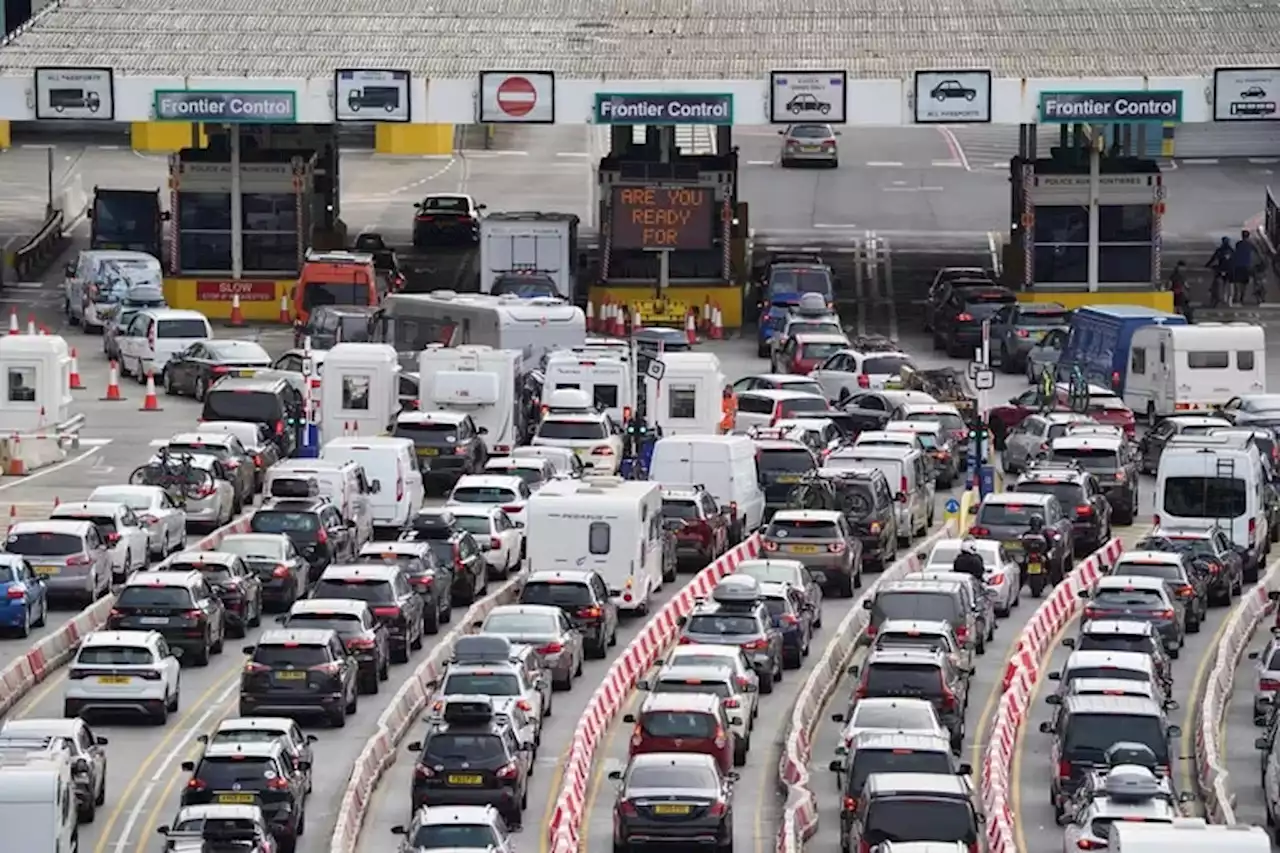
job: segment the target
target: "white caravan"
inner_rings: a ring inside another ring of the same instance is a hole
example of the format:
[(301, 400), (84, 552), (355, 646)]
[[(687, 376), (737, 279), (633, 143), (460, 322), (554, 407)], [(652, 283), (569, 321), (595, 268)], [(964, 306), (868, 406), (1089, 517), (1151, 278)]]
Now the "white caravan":
[(454, 347), (431, 345), (419, 354), (419, 408), (424, 411), (450, 411), (468, 414), (476, 426), (486, 428), (482, 437), (490, 454), (506, 454), (519, 444), (524, 428), (524, 418), (518, 394), (522, 357), (517, 350), (501, 350), (482, 345), (465, 345)]
[(1239, 322), (1223, 323), (1205, 322), (1192, 325), (1167, 326), (1155, 325), (1140, 327), (1133, 332), (1129, 350), (1129, 366), (1123, 391), (1123, 400), (1137, 415), (1152, 418), (1206, 411), (1222, 406), (1234, 397), (1267, 392), (1265, 334), (1261, 325)]
[(593, 408), (609, 415), (615, 423), (624, 424), (626, 411), (635, 408), (636, 385), (633, 364), (629, 358), (584, 348), (576, 348), (571, 350), (554, 352), (549, 357), (545, 368), (544, 393), (549, 399), (555, 392), (565, 390), (580, 390), (590, 398)]
[(723, 391), (727, 383), (718, 358), (713, 352), (672, 352), (663, 354), (661, 359), (665, 366), (665, 374), (660, 383), (646, 377), (646, 398), (651, 419), (664, 436), (693, 435), (713, 435), (720, 432)]
[(372, 436), (385, 435), (399, 412), (399, 375), (401, 370), (395, 349), (385, 344), (363, 343), (338, 343), (326, 353), (320, 388), (321, 392), (320, 419), (321, 434), (326, 440), (342, 436)]

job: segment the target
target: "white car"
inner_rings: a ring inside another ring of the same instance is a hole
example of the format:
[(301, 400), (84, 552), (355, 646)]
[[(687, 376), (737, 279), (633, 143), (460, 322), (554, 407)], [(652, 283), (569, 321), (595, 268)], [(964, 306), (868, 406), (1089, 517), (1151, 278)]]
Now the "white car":
[(479, 505), (453, 504), (449, 508), (460, 528), (472, 534), (483, 549), (490, 579), (505, 579), (511, 572), (519, 570), (524, 556), (525, 533), (521, 527), (517, 527), (511, 516), (500, 507)]
[(141, 522), (148, 535), (150, 555), (153, 560), (159, 560), (183, 548), (185, 544), (186, 528), (186, 512), (174, 504), (162, 487), (141, 485), (98, 486), (89, 495), (88, 502), (118, 503), (131, 509)]
[(654, 665), (666, 671), (707, 666), (726, 667), (733, 671), (736, 683), (742, 693), (751, 716), (759, 717), (759, 677), (742, 647), (722, 644), (688, 644), (673, 646), (665, 658), (657, 660)]
[(178, 711), (180, 699), (180, 670), (178, 658), (183, 650), (170, 648), (158, 631), (115, 631), (94, 631), (84, 638), (69, 671), (64, 696), (64, 716), (70, 718), (92, 711), (135, 711), (162, 725), (167, 721), (169, 713)]
[(610, 475), (616, 474), (619, 468), (622, 449), (622, 438), (617, 428), (605, 413), (584, 413), (547, 414), (540, 424), (532, 440), (534, 446), (562, 447), (572, 450), (582, 463), (587, 473)]
[(580, 478), (584, 472), (584, 467), (578, 456), (570, 449), (565, 447), (545, 446), (525, 446), (514, 448), (507, 458), (514, 459), (528, 459), (537, 458), (544, 459), (551, 463), (555, 476)]
[(148, 372), (154, 372), (157, 386), (162, 385), (163, 371), (169, 360), (195, 343), (213, 338), (213, 330), (204, 314), (197, 311), (165, 308), (140, 310), (118, 338), (120, 353), (120, 371), (122, 376), (131, 375), (144, 383)]
[(485, 464), (484, 473), (517, 476), (525, 480), (531, 491), (535, 491), (557, 476), (554, 464), (547, 458), (522, 456), (504, 456), (491, 458)]
[(52, 519), (89, 521), (97, 527), (111, 553), (113, 577), (120, 582), (134, 571), (145, 569), (148, 565), (151, 550), (149, 533), (143, 522), (129, 507), (122, 503), (85, 501), (64, 503), (54, 507), (49, 516)]
[(531, 493), (528, 486), (521, 477), (510, 475), (477, 474), (460, 476), (445, 505), (451, 510), (456, 507), (485, 508), (498, 508), (505, 512), (513, 523), (521, 527), (526, 524), (526, 504)]
[(836, 402), (864, 391), (883, 389), (888, 381), (899, 376), (902, 367), (914, 367), (914, 362), (908, 354), (898, 351), (882, 351), (862, 352), (852, 349), (844, 349), (829, 356), (816, 368), (808, 374), (823, 387), (823, 393), (829, 401)]
[[(1019, 566), (1001, 542), (989, 540), (971, 540), (977, 547), (977, 551), (985, 566), (984, 585), (992, 597), (997, 616), (1008, 616), (1011, 609), (1020, 603), (1021, 576)], [(920, 555), (925, 573), (948, 572), (954, 571), (954, 562), (960, 551), (962, 539), (945, 539), (939, 541), (928, 556)]]
[(904, 697), (868, 697), (857, 700), (850, 714), (834, 713), (832, 717), (834, 721), (844, 723), (842, 742), (847, 748), (858, 735), (871, 732), (890, 733), (903, 733), (949, 737), (948, 730), (942, 725), (931, 702), (925, 699)]

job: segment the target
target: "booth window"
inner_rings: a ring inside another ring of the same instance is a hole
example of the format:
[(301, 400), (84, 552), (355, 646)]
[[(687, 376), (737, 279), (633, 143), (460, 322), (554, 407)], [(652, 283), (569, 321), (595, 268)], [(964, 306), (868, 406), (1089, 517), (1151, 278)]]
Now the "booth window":
[(179, 192), (177, 201), (179, 226), (180, 230), (224, 231), (228, 232), (232, 231), (231, 198), (230, 193), (209, 192), (185, 192)]
[(271, 233), (251, 232), (246, 230), (243, 236), (243, 263), (245, 271), (258, 272), (294, 272), (299, 268), (298, 249), (298, 238), (296, 232), (280, 233)]
[(287, 232), (296, 234), (298, 228), (297, 217), (297, 198), (294, 194), (272, 193), (243, 193), (242, 198), (242, 224), (245, 232)]
[(8, 378), (8, 402), (25, 403), (34, 403), (36, 399), (36, 371), (34, 367), (10, 367), (7, 374)]
[(669, 405), (669, 417), (673, 419), (692, 419), (696, 417), (696, 389), (689, 387), (671, 387), (668, 395)]
[(370, 377), (361, 375), (348, 375), (343, 377), (342, 386), (342, 408), (346, 410), (369, 410)]
[(182, 229), (179, 240), (179, 265), (181, 271), (215, 271), (231, 269), (232, 241), (230, 232), (187, 231)]
[(607, 522), (593, 522), (589, 525), (588, 536), (589, 553), (593, 555), (607, 555), (610, 551), (611, 527)]

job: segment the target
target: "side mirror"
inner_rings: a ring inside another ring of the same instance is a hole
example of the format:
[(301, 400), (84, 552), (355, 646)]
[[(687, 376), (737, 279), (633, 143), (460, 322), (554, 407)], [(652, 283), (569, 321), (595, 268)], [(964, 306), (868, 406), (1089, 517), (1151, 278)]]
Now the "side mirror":
[(416, 741), (411, 743), (405, 748), (410, 752), (417, 753), (423, 751), (423, 746), (421, 742)]
[(746, 683), (741, 689), (747, 693), (754, 693), (758, 692), (758, 684), (754, 683)]
[(1247, 657), (1251, 660), (1257, 660), (1259, 657), (1259, 652), (1253, 651), (1248, 653)]
[(641, 679), (637, 681), (636, 686), (636, 690), (644, 690), (646, 691), (651, 689), (651, 685), (647, 679)]
[(972, 775), (972, 768), (970, 764), (966, 763), (961, 763), (957, 769), (957, 775)]
[(104, 746), (108, 745), (109, 741), (106, 737), (99, 736), (95, 738), (95, 745), (100, 746)]
[(848, 667), (847, 672), (850, 675), (855, 677), (859, 676), (860, 672), (860, 666), (856, 665), (851, 665), (853, 666)]
[(391, 834), (398, 835), (406, 835), (408, 834), (406, 826), (400, 825), (396, 825), (390, 828)]
[(1269, 745), (1265, 737), (1259, 737), (1254, 740), (1254, 745), (1256, 749), (1264, 751), (1269, 749)]
[(916, 557), (921, 561), (927, 563), (928, 559), (928, 554), (922, 551), (921, 552), (917, 552)]
[(829, 770), (832, 772), (841, 773), (844, 769), (844, 765), (842, 761), (838, 759), (835, 759), (829, 762)]
[(244, 655), (251, 655), (256, 651), (256, 646), (252, 645), (247, 645), (241, 648)]
[(1045, 697), (1046, 704), (1053, 706), (1059, 706), (1062, 702), (1062, 697), (1056, 694), (1051, 694)]
[(475, 206), (477, 211), (482, 211), (487, 209), (487, 205), (483, 204), (479, 204)]
[(622, 780), (622, 772), (618, 770), (612, 770), (607, 774), (607, 778), (614, 780)]
[(1081, 599), (1086, 599), (1090, 598), (1090, 590), (1080, 590), (1077, 596)]
[(725, 778), (732, 782), (737, 782), (740, 778), (740, 774), (735, 771), (731, 771), (727, 773)]
[(183, 771), (188, 772), (194, 772), (195, 768), (195, 763), (192, 761), (186, 761), (181, 763), (180, 767)]
[(1054, 730), (1051, 722), (1048, 721), (1040, 722), (1039, 729), (1040, 732), (1046, 734), (1052, 734)]
[(895, 496), (895, 500), (900, 503), (906, 503), (908, 499), (906, 493), (900, 492)]
[(472, 622), (470, 627), (476, 630), (480, 630), (483, 626), (483, 620), (477, 620)]
[(288, 614), (283, 614), (275, 617), (275, 621), (279, 624), (286, 625), (289, 617)]
[(319, 739), (317, 735), (310, 734), (306, 736), (306, 743), (311, 744), (317, 743)]
[(1273, 590), (1268, 592), (1268, 599), (1272, 601), (1280, 601), (1280, 590)]
[(156, 828), (157, 833), (163, 835), (167, 835), (170, 831), (170, 827), (167, 825), (161, 825)]
[(312, 762), (303, 760), (298, 762), (297, 765), (300, 770), (306, 771), (312, 769)]
[(838, 723), (845, 723), (845, 714), (841, 712), (831, 713), (831, 721)]
[(477, 429), (477, 433), (480, 435), (488, 435), (489, 431), (488, 431), (487, 427), (482, 426)]
[(863, 609), (869, 611), (873, 609), (874, 601), (870, 598), (863, 598), (862, 605)]
[(1048, 680), (1053, 681), (1062, 681), (1062, 673), (1056, 671), (1048, 674), (1047, 676)]
[(1170, 711), (1177, 711), (1180, 707), (1179, 703), (1176, 700), (1168, 699), (1163, 702), (1163, 709)]
[(677, 624), (682, 627), (687, 624), (688, 620), (686, 616), (680, 616), (677, 620)]
[(64, 273), (65, 277), (70, 278), (74, 278), (76, 271), (76, 264), (73, 262), (65, 265), (64, 269)]
[(731, 725), (744, 725), (744, 719), (738, 715), (734, 717), (730, 718)]
[(1166, 730), (1167, 736), (1171, 739), (1175, 739), (1180, 737), (1182, 733), (1182, 728), (1175, 724), (1173, 725), (1169, 725)]
[(841, 745), (836, 746), (832, 753), (838, 756), (848, 756), (848, 747), (843, 744), (839, 744)]
[(826, 581), (826, 577), (824, 573), (820, 571), (810, 571), (809, 576), (812, 581), (820, 585), (824, 584)]
[(636, 721), (635, 714), (628, 713), (623, 715), (623, 723), (634, 724)]
[(185, 650), (182, 647), (170, 648), (170, 656), (180, 660), (185, 654)]
[(1076, 646), (1076, 638), (1066, 638), (1062, 640), (1061, 645), (1065, 648), (1069, 648), (1074, 649)]

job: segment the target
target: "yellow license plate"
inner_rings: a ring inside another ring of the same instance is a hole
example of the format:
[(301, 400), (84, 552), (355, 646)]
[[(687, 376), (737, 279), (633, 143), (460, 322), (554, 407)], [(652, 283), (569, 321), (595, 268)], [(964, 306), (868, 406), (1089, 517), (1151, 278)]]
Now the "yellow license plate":
[(1028, 574), (1034, 575), (1042, 573), (1043, 569), (1043, 564), (1038, 561), (1028, 563)]
[(37, 574), (43, 574), (54, 575), (59, 573), (61, 568), (60, 566), (52, 565), (46, 566), (37, 566), (35, 570)]
[(223, 804), (238, 804), (251, 805), (256, 803), (257, 799), (256, 795), (249, 793), (221, 793), (217, 795), (217, 802)]
[(688, 815), (691, 811), (691, 806), (680, 804), (659, 804), (654, 806), (654, 813), (662, 815)]
[(787, 475), (780, 475), (777, 479), (777, 483), (797, 483), (801, 481), (801, 475), (789, 474)]
[(795, 553), (801, 553), (810, 554), (817, 553), (819, 550), (817, 546), (809, 545), (793, 545), (788, 546), (788, 550)]
[(275, 673), (277, 679), (282, 680), (306, 680), (306, 673), (303, 671), (283, 671)]
[(473, 786), (482, 784), (484, 778), (480, 775), (466, 774), (450, 774), (446, 777), (449, 785), (469, 785)]
[(97, 683), (108, 685), (126, 685), (130, 683), (130, 679), (128, 676), (114, 675), (109, 676), (97, 676)]
[(244, 368), (231, 371), (231, 374), (239, 378), (250, 378), (256, 375), (256, 370), (251, 368)]
[(1019, 551), (1023, 550), (1021, 541), (1013, 540), (1015, 541), (1007, 541), (1003, 543), (1007, 550), (1015, 551)]
[(439, 456), (439, 448), (421, 447), (417, 449), (417, 455), (422, 456)]

